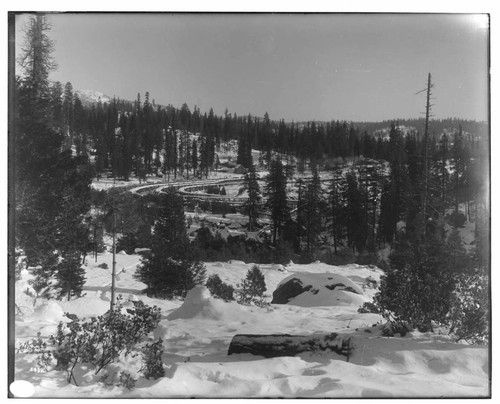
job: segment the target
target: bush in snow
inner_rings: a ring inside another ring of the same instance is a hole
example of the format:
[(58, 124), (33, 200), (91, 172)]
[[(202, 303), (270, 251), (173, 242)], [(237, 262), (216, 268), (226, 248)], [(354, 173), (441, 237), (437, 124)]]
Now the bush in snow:
[(223, 282), (217, 274), (214, 274), (209, 277), (206, 283), (206, 286), (209, 290), (212, 296), (220, 298), (226, 301), (233, 301), (234, 299), (233, 292), (234, 294), (234, 288), (230, 285)]
[(459, 277), (468, 272), (472, 266), (470, 258), (462, 247), (460, 236), (455, 229), (446, 240), (442, 227), (437, 226), (434, 232), (428, 231), (425, 237), (421, 237), (414, 234), (400, 236), (390, 257), (391, 268), (381, 280), (380, 291), (375, 297), (374, 301), (385, 318), (395, 325), (426, 330), (433, 330), (432, 322), (444, 325), (449, 324), (449, 314), (452, 307), (453, 297)]
[(359, 308), (358, 309), (358, 313), (373, 313), (378, 314), (380, 313), (379, 309), (376, 304), (375, 304), (371, 302), (366, 302)]
[(130, 390), (132, 390), (135, 386), (136, 379), (134, 379), (130, 373), (121, 371), (119, 375), (119, 380), (117, 385), (120, 387), (124, 387)]
[(464, 340), (472, 343), (479, 344), (487, 343), (489, 334), (489, 310), (488, 281), (487, 274), (483, 273), (478, 273), (470, 276), (466, 276), (459, 280), (453, 299), (453, 303), (450, 315), (451, 326), (450, 327), (450, 333), (454, 334), (457, 341)]
[(39, 370), (47, 372), (52, 363), (52, 354), (47, 348), (46, 342), (42, 340), (40, 331), (37, 334), (37, 338), (20, 344), (16, 349), (16, 353), (37, 354), (41, 354), (36, 359), (37, 366)]
[(124, 387), (130, 390), (135, 389), (135, 384), (137, 380), (129, 373), (125, 371), (114, 371), (108, 372), (107, 370), (102, 373), (99, 379), (99, 383), (101, 383), (106, 386), (111, 387), (115, 385), (119, 387)]
[(72, 371), (78, 363), (89, 363), (95, 367), (95, 375), (122, 355), (127, 356), (138, 343), (158, 325), (160, 318), (160, 309), (155, 306), (150, 308), (141, 301), (132, 302), (135, 307), (126, 310), (127, 314), (123, 314), (123, 308), (119, 297), (114, 309), (98, 317), (93, 317), (88, 321), (82, 321), (75, 314), (65, 314), (71, 321), (66, 324), (59, 322), (56, 335), (51, 335), (50, 340), (55, 346), (53, 355), (57, 361), (57, 369), (66, 370), (68, 375), (67, 382), (76, 381)]
[(396, 334), (400, 334), (402, 338), (403, 337), (407, 334), (407, 333), (412, 331), (412, 328), (407, 324), (386, 323), (382, 326), (381, 331), (382, 336), (388, 337), (392, 337)]
[(264, 306), (265, 304), (263, 298), (266, 288), (264, 276), (263, 274), (257, 265), (254, 265), (247, 273), (245, 278), (242, 283), (237, 285), (239, 289), (237, 293), (238, 297), (237, 299), (238, 303), (246, 305), (254, 304), (260, 306)]
[(162, 356), (163, 352), (163, 342), (160, 337), (155, 343), (147, 344), (142, 348), (143, 352), (143, 365), (140, 370), (143, 374), (146, 379), (152, 378), (157, 379), (164, 376), (165, 372), (163, 366)]

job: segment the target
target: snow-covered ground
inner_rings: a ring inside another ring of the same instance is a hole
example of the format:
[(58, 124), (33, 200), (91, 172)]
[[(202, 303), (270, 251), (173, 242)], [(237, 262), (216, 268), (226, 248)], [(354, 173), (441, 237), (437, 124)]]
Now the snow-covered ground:
[[(34, 397), (109, 397), (132, 398), (198, 397), (484, 397), (489, 395), (488, 369), (489, 363), (488, 348), (455, 343), (445, 334), (412, 332), (403, 337), (382, 337), (381, 332), (382, 317), (376, 314), (356, 312), (361, 301), (354, 299), (347, 305), (345, 300), (337, 304), (322, 293), (302, 295), (286, 304), (266, 307), (244, 306), (212, 298), (207, 289), (199, 288), (190, 293), (184, 302), (148, 298), (140, 293), (144, 286), (133, 278), (136, 265), (140, 262), (140, 256), (118, 253), (117, 258), (117, 289), (124, 298), (141, 299), (147, 304), (160, 306), (162, 313), (161, 323), (149, 338), (163, 338), (165, 377), (155, 380), (147, 380), (140, 376), (141, 356), (129, 357), (109, 366), (108, 373), (125, 370), (138, 380), (134, 389), (100, 383), (90, 367), (81, 366), (76, 369), (79, 386), (67, 383), (65, 373), (59, 371), (37, 372), (34, 361), (36, 354), (16, 354), (16, 379), (31, 382), (35, 388)], [(100, 268), (100, 264), (107, 263), (111, 268), (111, 255), (103, 252), (97, 259), (87, 258), (85, 296), (71, 301), (47, 301), (39, 299), (33, 308), (33, 298), (27, 294), (29, 274), (24, 270), (16, 288), (16, 303), (19, 308), (15, 330), (17, 343), (33, 338), (40, 332), (43, 339), (55, 332), (58, 321), (65, 320), (64, 312), (74, 313), (81, 317), (101, 315), (109, 309), (111, 270)], [(232, 336), (240, 333), (263, 334), (282, 333), (304, 335), (333, 332), (350, 336), (354, 350), (349, 358), (326, 352), (308, 352), (292, 357), (266, 358), (247, 354), (226, 355)], [(294, 274), (304, 279), (333, 279), (336, 275), (349, 278), (363, 294), (358, 296), (368, 302), (377, 291), (373, 282), (379, 282), (382, 271), (373, 267), (354, 265), (336, 267), (317, 262), (306, 265), (260, 265), (267, 285), (266, 300), (271, 301), (273, 292), (282, 281)], [(206, 263), (207, 275), (218, 274), (224, 282), (237, 286), (253, 265), (239, 261)]]

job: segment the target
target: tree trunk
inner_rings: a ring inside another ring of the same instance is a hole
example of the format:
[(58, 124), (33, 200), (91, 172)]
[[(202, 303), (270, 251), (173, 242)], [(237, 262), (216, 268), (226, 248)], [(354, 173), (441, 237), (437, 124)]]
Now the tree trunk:
[(276, 244), (277, 234), (277, 224), (275, 220), (274, 224), (273, 233), (273, 244)]
[(342, 337), (335, 333), (330, 334), (308, 335), (272, 334), (267, 335), (251, 334), (239, 334), (234, 336), (230, 344), (228, 351), (228, 355), (243, 353), (248, 353), (255, 355), (263, 356), (267, 358), (286, 356), (294, 356), (303, 352), (312, 351), (331, 351), (349, 358), (352, 349), (350, 337)]

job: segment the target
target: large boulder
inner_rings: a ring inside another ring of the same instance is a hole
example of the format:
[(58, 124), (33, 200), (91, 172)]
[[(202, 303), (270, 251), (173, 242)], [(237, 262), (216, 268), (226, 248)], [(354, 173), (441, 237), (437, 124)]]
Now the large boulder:
[(277, 289), (273, 293), (272, 304), (286, 304), (293, 298), (311, 289), (313, 287), (310, 285), (305, 286), (301, 280), (295, 277), (283, 283), (279, 284)]
[(352, 305), (358, 307), (368, 300), (359, 286), (349, 279), (341, 275), (330, 273), (295, 273), (282, 281), (273, 293), (273, 297), (272, 304), (290, 304), (305, 307), (328, 306), (347, 306)]

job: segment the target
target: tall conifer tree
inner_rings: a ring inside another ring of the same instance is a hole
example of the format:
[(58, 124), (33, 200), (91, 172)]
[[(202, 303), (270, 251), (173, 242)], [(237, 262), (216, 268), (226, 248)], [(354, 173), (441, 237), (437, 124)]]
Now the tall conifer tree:
[[(70, 298), (73, 293), (79, 294), (83, 280), (80, 265), (88, 247), (88, 238), (83, 218), (89, 207), (88, 195), (90, 180), (89, 165), (86, 157), (74, 158), (69, 150), (62, 150), (63, 136), (54, 125), (54, 111), (50, 109), (51, 105), (48, 75), (55, 66), (52, 56), (53, 45), (47, 35), (50, 27), (44, 16), (39, 15), (30, 19), (26, 32), (26, 41), (19, 63), (24, 69), (24, 77), (18, 78), (16, 90), (16, 107), (18, 112), (15, 123), (15, 163), (16, 167), (15, 200), (16, 243), (25, 253), (27, 263), (34, 275), (33, 285), (38, 294), (49, 294), (58, 286), (64, 288)], [(73, 262), (64, 269), (71, 268), (71, 276), (66, 278), (64, 285), (60, 276), (62, 267), (58, 265), (60, 259)]]
[(150, 255), (145, 258), (135, 274), (136, 278), (146, 284), (146, 293), (151, 296), (164, 297), (185, 296), (192, 287), (203, 283), (206, 272), (202, 263), (194, 259), (189, 250), (189, 240), (187, 235), (182, 197), (173, 188), (169, 188), (166, 193), (161, 196), (160, 200), (161, 206), (158, 219), (154, 227), (151, 251)]
[(260, 187), (259, 186), (254, 165), (251, 165), (249, 169), (245, 175), (243, 185), (239, 191), (240, 194), (246, 191), (248, 194), (248, 199), (244, 203), (243, 207), (245, 212), (248, 216), (249, 220), (249, 231), (253, 231), (253, 228), (257, 220), (258, 216), (258, 211), (260, 207), (261, 199)]
[(276, 244), (277, 236), (290, 216), (289, 209), (287, 205), (286, 182), (286, 178), (281, 161), (277, 159), (271, 161), (269, 174), (266, 178), (266, 182), (264, 194), (267, 198), (266, 204), (271, 214), (273, 234), (273, 243)]

